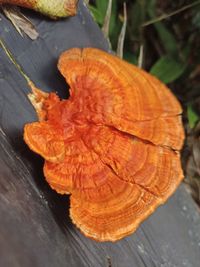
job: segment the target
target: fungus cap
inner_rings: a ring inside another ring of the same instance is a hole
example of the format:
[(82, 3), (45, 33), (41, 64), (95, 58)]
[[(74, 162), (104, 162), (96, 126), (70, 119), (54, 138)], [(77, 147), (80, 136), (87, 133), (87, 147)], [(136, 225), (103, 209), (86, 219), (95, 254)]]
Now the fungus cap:
[(181, 106), (175, 97), (165, 85), (148, 73), (112, 55), (100, 50), (92, 48), (79, 49), (73, 48), (63, 53), (60, 57), (58, 67), (70, 87), (70, 97), (66, 100), (59, 100), (55, 93), (47, 94), (39, 93), (38, 89), (33, 90), (34, 105), (38, 114), (40, 122), (35, 122), (25, 126), (24, 139), (31, 149), (45, 158), (44, 174), (50, 186), (61, 194), (71, 194), (70, 215), (73, 221), (85, 235), (99, 241), (116, 241), (135, 231), (140, 223), (152, 213), (157, 207), (168, 199), (178, 186), (183, 177), (180, 159), (180, 151), (184, 138), (184, 134), (181, 119)]

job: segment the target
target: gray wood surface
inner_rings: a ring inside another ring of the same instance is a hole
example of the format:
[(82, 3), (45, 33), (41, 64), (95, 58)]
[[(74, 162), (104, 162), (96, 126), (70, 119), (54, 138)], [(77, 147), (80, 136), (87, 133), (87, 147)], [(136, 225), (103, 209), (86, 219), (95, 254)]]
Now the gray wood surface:
[[(50, 189), (44, 180), (42, 170), (43, 160), (30, 151), (23, 141), (23, 127), (25, 123), (36, 120), (36, 115), (26, 96), (30, 89), (19, 72), (9, 60), (4, 51), (0, 47), (0, 121), (1, 125), (0, 132), (0, 267), (63, 267), (70, 266), (79, 267), (85, 266), (98, 267), (102, 266), (123, 267), (200, 267), (200, 215), (199, 210), (185, 189), (183, 184), (165, 205), (157, 209), (157, 211), (140, 226), (136, 233), (116, 243), (98, 243), (83, 236), (70, 221), (68, 214), (68, 197), (60, 196)], [(69, 19), (60, 21), (51, 21), (29, 11), (24, 11), (35, 24), (40, 34), (39, 39), (35, 41), (25, 38), (21, 38), (7, 19), (1, 14), (0, 29), (0, 36), (28, 75), (38, 86), (47, 91), (57, 90), (62, 97), (67, 97), (67, 86), (56, 68), (57, 58), (62, 51), (72, 47), (96, 47), (108, 50), (108, 46), (96, 24), (94, 23), (85, 6), (80, 2), (78, 16)]]

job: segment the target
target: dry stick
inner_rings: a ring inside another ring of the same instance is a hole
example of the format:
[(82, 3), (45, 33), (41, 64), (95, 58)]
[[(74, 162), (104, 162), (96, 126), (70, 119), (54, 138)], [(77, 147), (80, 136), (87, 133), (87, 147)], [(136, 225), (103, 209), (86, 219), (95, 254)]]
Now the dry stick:
[(126, 4), (124, 1), (124, 18), (123, 23), (120, 34), (118, 40), (117, 51), (117, 55), (121, 58), (123, 58), (123, 54), (124, 44), (125, 37), (127, 24), (127, 11)]
[(191, 4), (186, 5), (179, 9), (172, 12), (168, 14), (164, 14), (158, 17), (153, 19), (146, 22), (141, 25), (143, 27), (145, 27), (158, 22), (163, 20), (169, 17), (173, 16), (186, 10), (200, 4), (200, 1), (197, 1)]
[(138, 67), (141, 68), (142, 68), (143, 64), (144, 52), (144, 45), (142, 44), (141, 43), (140, 48), (138, 60)]
[(105, 17), (104, 22), (102, 29), (103, 35), (104, 33), (105, 38), (108, 38), (109, 40), (109, 29), (111, 16), (112, 6), (112, 0), (109, 0), (107, 9)]
[(36, 111), (38, 115), (39, 120), (43, 120), (43, 118), (41, 115), (41, 111), (42, 109), (41, 107), (42, 99), (40, 103), (38, 103), (38, 100), (42, 97), (44, 100), (47, 96), (48, 98), (48, 93), (43, 92), (35, 86), (35, 85), (31, 80), (25, 73), (20, 65), (19, 65), (10, 51), (6, 46), (3, 40), (0, 37), (0, 45), (10, 60), (14, 65), (27, 82), (27, 83), (31, 89), (32, 93), (29, 93), (27, 97), (32, 104)]

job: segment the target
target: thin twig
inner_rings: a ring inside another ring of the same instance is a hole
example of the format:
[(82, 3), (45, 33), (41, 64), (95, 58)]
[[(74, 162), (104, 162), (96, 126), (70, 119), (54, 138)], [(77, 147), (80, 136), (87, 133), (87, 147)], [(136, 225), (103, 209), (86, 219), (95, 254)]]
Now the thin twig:
[(127, 24), (127, 11), (126, 4), (125, 1), (123, 5), (124, 9), (124, 16), (123, 23), (120, 34), (118, 38), (117, 53), (117, 55), (121, 58), (123, 58), (123, 54), (124, 44), (125, 37)]
[(141, 44), (139, 54), (138, 63), (138, 67), (141, 68), (142, 68), (143, 64), (144, 52), (144, 46), (145, 45)]
[(146, 22), (141, 25), (143, 27), (149, 26), (150, 25), (161, 21), (175, 15), (180, 13), (188, 9), (200, 4), (200, 1), (199, 0), (195, 2), (194, 3), (183, 6), (183, 7), (168, 14), (164, 14), (156, 18), (150, 20)]
[(28, 84), (32, 83), (30, 79), (24, 72), (22, 69), (23, 68), (19, 65), (10, 51), (6, 46), (3, 40), (1, 38), (0, 41), (0, 45), (10, 60), (18, 70), (25, 79), (26, 80)]

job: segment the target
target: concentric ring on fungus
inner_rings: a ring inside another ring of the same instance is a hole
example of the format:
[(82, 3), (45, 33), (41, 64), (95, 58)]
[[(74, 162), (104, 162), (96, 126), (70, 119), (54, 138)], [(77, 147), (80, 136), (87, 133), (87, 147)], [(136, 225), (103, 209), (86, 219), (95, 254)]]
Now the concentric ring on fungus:
[(70, 97), (66, 100), (60, 100), (55, 93), (46, 94), (35, 88), (30, 98), (37, 111), (40, 122), (34, 122), (25, 126), (24, 137), (28, 147), (45, 158), (44, 174), (49, 185), (60, 194), (70, 194), (70, 217), (85, 235), (98, 241), (116, 241), (134, 232), (140, 223), (151, 214), (159, 205), (164, 203), (176, 189), (183, 178), (183, 174), (180, 161), (180, 150), (183, 144), (184, 134), (181, 119), (182, 110), (179, 103), (167, 87), (153, 76), (138, 68), (116, 57), (98, 49), (90, 48), (81, 49), (75, 48), (63, 53), (60, 57), (58, 67), (70, 87)]

